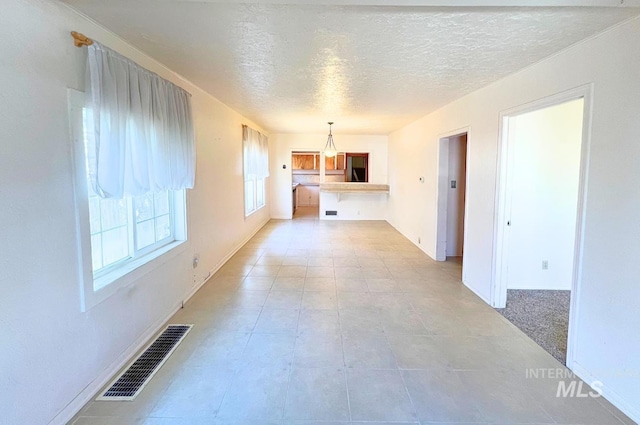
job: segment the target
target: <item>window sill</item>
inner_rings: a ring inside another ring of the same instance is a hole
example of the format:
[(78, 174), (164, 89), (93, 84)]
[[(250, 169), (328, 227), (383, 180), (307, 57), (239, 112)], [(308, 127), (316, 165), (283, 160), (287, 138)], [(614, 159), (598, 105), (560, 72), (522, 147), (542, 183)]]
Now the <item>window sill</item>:
[(246, 219), (253, 215), (257, 213), (261, 210), (266, 207), (266, 202), (265, 204), (258, 208), (247, 214), (245, 214), (245, 219)]
[(93, 280), (93, 285), (87, 285), (93, 287), (93, 291), (85, 293), (84, 311), (89, 309), (104, 301), (113, 295), (119, 290), (132, 284), (146, 274), (185, 251), (187, 247), (186, 240), (180, 240), (168, 244), (140, 258), (127, 263)]

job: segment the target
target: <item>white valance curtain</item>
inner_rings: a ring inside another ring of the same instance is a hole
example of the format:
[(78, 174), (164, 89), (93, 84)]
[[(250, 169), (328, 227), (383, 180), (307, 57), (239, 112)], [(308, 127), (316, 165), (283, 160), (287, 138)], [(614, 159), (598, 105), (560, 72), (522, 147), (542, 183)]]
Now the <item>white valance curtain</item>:
[(266, 136), (255, 130), (243, 124), (243, 141), (244, 161), (245, 171), (244, 169), (245, 180), (256, 179), (262, 179), (269, 176), (269, 166), (268, 139)]
[(195, 177), (195, 147), (190, 94), (168, 81), (149, 71), (110, 49), (95, 42), (89, 47), (87, 89), (89, 97), (89, 106), (94, 125), (88, 130), (95, 141), (95, 152), (88, 155), (92, 182), (96, 193), (105, 198), (119, 198), (159, 191), (193, 188)]

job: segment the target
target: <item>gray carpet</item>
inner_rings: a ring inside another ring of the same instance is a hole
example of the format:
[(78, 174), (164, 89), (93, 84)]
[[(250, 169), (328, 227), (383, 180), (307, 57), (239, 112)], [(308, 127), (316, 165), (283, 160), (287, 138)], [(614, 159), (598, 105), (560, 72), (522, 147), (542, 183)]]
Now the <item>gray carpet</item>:
[(570, 299), (570, 291), (550, 290), (508, 290), (506, 308), (496, 310), (526, 334), (555, 358), (564, 365), (566, 361), (567, 342)]

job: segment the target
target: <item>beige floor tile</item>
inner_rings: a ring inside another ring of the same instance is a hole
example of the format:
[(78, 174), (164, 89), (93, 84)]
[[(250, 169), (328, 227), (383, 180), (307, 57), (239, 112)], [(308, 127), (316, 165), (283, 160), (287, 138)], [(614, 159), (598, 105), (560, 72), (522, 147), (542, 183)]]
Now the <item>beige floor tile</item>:
[(510, 424), (627, 425), (633, 423), (603, 399), (556, 398), (557, 381), (525, 379), (527, 368), (560, 368), (559, 363), (509, 323), (461, 283), (461, 259), (444, 262), (433, 261), (385, 222), (338, 222), (318, 220), (317, 207), (295, 213), (304, 219), (271, 221), (227, 262), (170, 321), (194, 324), (194, 328), (134, 402), (89, 402), (71, 423), (106, 425), (133, 424), (156, 425), (351, 425), (466, 424), (505, 425)]
[(340, 368), (305, 368), (297, 367), (293, 369), (285, 413), (285, 422), (292, 420), (334, 420), (339, 421), (349, 420), (349, 409), (346, 380), (344, 370)]
[(242, 355), (242, 361), (253, 366), (272, 367), (289, 367), (292, 361), (296, 337), (295, 334), (283, 333), (254, 333), (249, 340)]
[(326, 278), (320, 278), (309, 277), (305, 278), (304, 291), (329, 291), (336, 292), (336, 280), (330, 277)]
[(294, 364), (297, 367), (310, 368), (335, 367), (344, 367), (344, 360), (341, 336), (340, 332), (320, 332), (304, 331), (297, 337), (294, 356)]
[(298, 331), (300, 334), (329, 333), (339, 333), (341, 330), (340, 318), (337, 311), (334, 309), (321, 310), (307, 309), (301, 311), (298, 326)]
[(265, 309), (292, 309), (299, 310), (300, 308), (302, 297), (302, 291), (274, 291), (272, 290), (267, 299), (264, 306)]
[(303, 266), (281, 266), (278, 272), (277, 277), (294, 277), (305, 278), (307, 271), (307, 267)]
[(338, 306), (337, 301), (337, 295), (335, 291), (305, 291), (303, 296), (302, 303), (302, 309), (319, 310), (337, 310)]
[(483, 422), (484, 418), (473, 401), (473, 396), (454, 371), (450, 370), (433, 370), (403, 370), (402, 375), (420, 420), (424, 422)]
[(287, 291), (291, 290), (298, 291), (303, 291), (305, 284), (305, 277), (285, 277), (277, 276), (273, 284), (272, 290), (277, 291)]
[(247, 365), (238, 372), (221, 405), (218, 417), (224, 419), (245, 419), (268, 420), (278, 420), (282, 419), (287, 392), (289, 376), (289, 367), (261, 367), (253, 365)]
[(397, 364), (393, 353), (384, 334), (377, 332), (361, 332), (349, 332), (343, 335), (343, 346), (345, 363), (348, 368), (392, 369), (397, 368)]
[(221, 402), (234, 377), (235, 367), (189, 367), (181, 370), (179, 374), (165, 392), (149, 415), (151, 417), (211, 418), (215, 417)]
[(260, 333), (296, 333), (298, 326), (299, 310), (295, 309), (263, 309), (256, 324), (254, 331)]
[(398, 370), (350, 369), (347, 374), (347, 379), (349, 391), (349, 401), (352, 419), (363, 421), (409, 421), (417, 419), (417, 415), (409, 397), (401, 376)]
[(329, 278), (335, 278), (335, 273), (333, 267), (329, 267), (319, 266), (320, 267), (313, 266), (309, 266), (307, 269), (306, 277)]

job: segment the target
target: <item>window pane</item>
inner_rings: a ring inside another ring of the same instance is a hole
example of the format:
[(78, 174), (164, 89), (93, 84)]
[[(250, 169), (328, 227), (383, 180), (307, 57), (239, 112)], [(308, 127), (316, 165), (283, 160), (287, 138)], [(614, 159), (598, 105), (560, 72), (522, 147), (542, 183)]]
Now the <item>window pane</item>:
[(163, 216), (156, 218), (155, 227), (156, 235), (155, 240), (156, 242), (165, 239), (171, 235), (170, 217), (168, 214)]
[(103, 268), (125, 258), (129, 257), (129, 247), (127, 226), (104, 232), (102, 235)]
[(134, 199), (134, 203), (136, 222), (141, 222), (153, 218), (153, 193), (149, 193), (144, 195), (135, 197)]
[(101, 227), (102, 231), (110, 230), (119, 227), (127, 225), (127, 200), (99, 199), (101, 214)]
[(90, 226), (90, 233), (93, 234), (99, 233), (101, 230), (100, 204), (100, 198), (96, 197), (97, 196), (93, 196), (89, 198), (89, 204)]
[(159, 216), (169, 214), (170, 210), (169, 203), (169, 194), (167, 190), (163, 192), (157, 193), (154, 195), (155, 217)]
[(255, 210), (255, 192), (254, 190), (255, 182), (251, 180), (245, 182), (245, 214), (249, 214)]
[(101, 234), (91, 235), (92, 266), (92, 268), (94, 271), (102, 268), (102, 238)]
[(257, 181), (257, 208), (261, 207), (265, 205), (265, 179), (261, 179)]
[(148, 246), (153, 244), (155, 241), (155, 237), (154, 220), (152, 219), (143, 222), (139, 222), (136, 227), (137, 231), (137, 249), (140, 250)]

